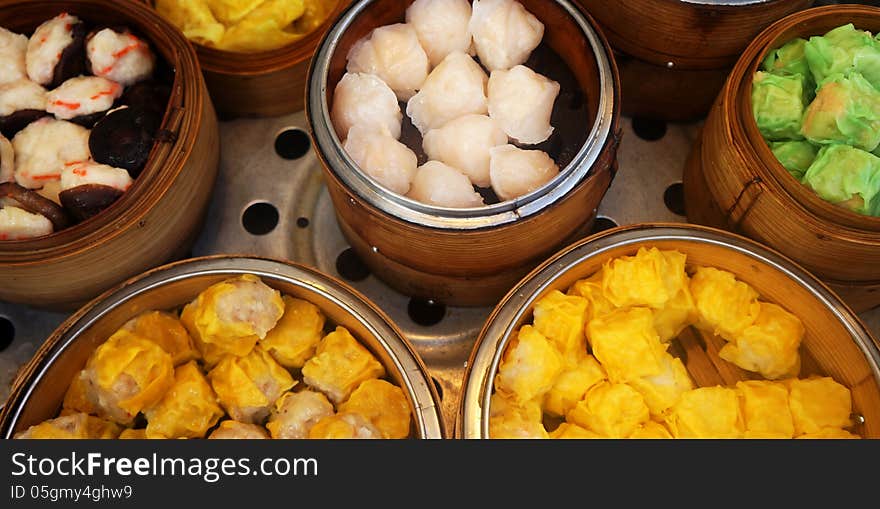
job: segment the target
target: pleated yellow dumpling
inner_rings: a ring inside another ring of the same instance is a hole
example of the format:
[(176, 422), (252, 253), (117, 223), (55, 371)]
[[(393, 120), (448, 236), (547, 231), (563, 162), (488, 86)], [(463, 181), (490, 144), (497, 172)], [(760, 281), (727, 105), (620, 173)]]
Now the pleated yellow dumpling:
[(799, 348), (805, 332), (804, 326), (799, 318), (777, 305), (760, 301), (760, 311), (754, 323), (744, 329), (719, 351), (720, 357), (746, 370), (756, 372), (770, 380), (797, 376), (800, 369), (800, 361)]
[(243, 423), (233, 420), (223, 420), (220, 424), (208, 437), (208, 439), (270, 439), (269, 435), (265, 428), (261, 426), (253, 424)]
[(569, 364), (573, 364), (586, 353), (586, 341), (584, 335), (586, 312), (590, 302), (585, 298), (573, 295), (565, 295), (557, 290), (553, 290), (535, 303), (533, 312), (535, 329), (554, 344)]
[(203, 438), (210, 428), (214, 426), (224, 414), (217, 397), (194, 360), (176, 368), (174, 384), (170, 388), (159, 403), (145, 412), (148, 423), (146, 433), (148, 438)]
[(210, 286), (199, 294), (196, 299), (185, 306), (181, 314), (181, 321), (189, 332), (207, 365), (214, 366), (226, 353), (241, 357), (249, 354), (259, 339), (263, 338), (276, 324), (284, 313), (284, 303), (279, 292), (266, 285), (257, 276), (245, 274)]
[(617, 307), (644, 306), (656, 309), (662, 308), (687, 285), (687, 275), (685, 271), (686, 256), (676, 251), (662, 251), (653, 247), (649, 249), (640, 248), (635, 256), (625, 256), (612, 259), (604, 264), (602, 286), (606, 297)]
[(678, 336), (684, 328), (697, 322), (697, 310), (692, 296), (688, 286), (685, 286), (677, 293), (661, 308), (653, 310), (654, 318), (654, 325), (661, 341), (667, 342)]
[(794, 425), (795, 436), (820, 432), (823, 428), (848, 428), (851, 424), (852, 402), (850, 390), (829, 377), (812, 377), (805, 379), (793, 379), (785, 381), (789, 389), (789, 403)]
[(550, 438), (542, 422), (542, 413), (540, 405), (537, 401), (527, 401), (523, 402), (517, 401), (514, 397), (503, 392), (495, 392), (492, 396), (490, 402), (489, 435), (494, 439), (543, 439)]
[(540, 398), (550, 390), (564, 367), (563, 357), (551, 342), (530, 325), (524, 325), (520, 330), (516, 338), (512, 340), (507, 347), (500, 363), (495, 381), (496, 390), (505, 391), (521, 402), (531, 401)]
[(65, 395), (62, 405), (61, 415), (67, 415), (77, 413), (96, 414), (98, 410), (94, 403), (90, 398), (90, 389), (86, 371), (82, 369), (74, 378), (71, 382)]
[(666, 419), (666, 423), (673, 436), (677, 438), (701, 438), (716, 439), (741, 438), (744, 431), (737, 393), (734, 389), (720, 386), (697, 388), (682, 394)]
[(208, 374), (208, 379), (222, 406), (233, 419), (248, 424), (260, 423), (268, 416), (271, 406), (284, 392), (294, 386), (296, 382), (287, 371), (260, 347), (256, 347), (245, 357), (226, 355)]
[(549, 435), (551, 439), (602, 439), (606, 437), (577, 425), (563, 422)]
[(304, 300), (295, 298), (285, 295), (283, 299), (284, 305), (284, 314), (278, 322), (259, 343), (268, 352), (282, 365), (288, 368), (295, 369), (301, 369), (308, 359), (314, 355), (317, 346), (323, 335), (325, 317), (318, 307)]
[(187, 38), (202, 44), (216, 44), (220, 42), (225, 32), (225, 26), (217, 20), (208, 5), (206, 0), (155, 0), (155, 9), (181, 30)]
[(118, 437), (122, 429), (119, 425), (103, 419), (82, 413), (77, 413), (48, 420), (13, 435), (17, 439), (113, 439)]
[(668, 410), (676, 404), (683, 393), (693, 389), (694, 385), (686, 368), (680, 359), (674, 357), (668, 353), (663, 353), (661, 362), (662, 370), (659, 374), (630, 379), (627, 383), (640, 393), (644, 399), (653, 417), (664, 418)]
[(140, 314), (128, 322), (122, 327), (154, 342), (171, 355), (174, 365), (178, 366), (199, 358), (199, 354), (195, 347), (193, 342), (187, 331), (178, 318), (167, 312), (151, 311)]
[(604, 275), (604, 271), (600, 270), (589, 278), (576, 281), (569, 289), (567, 294), (585, 298), (589, 303), (586, 319), (588, 321), (608, 313), (614, 310), (615, 306), (605, 295), (602, 286), (602, 282)]
[(663, 356), (666, 352), (665, 345), (661, 343), (653, 325), (653, 315), (650, 309), (641, 307), (619, 309), (602, 317), (591, 320), (587, 326), (588, 335), (594, 355), (603, 366), (612, 382), (625, 382), (632, 379), (661, 374), (663, 370)]
[(558, 376), (553, 386), (544, 398), (544, 410), (549, 414), (563, 417), (582, 399), (591, 387), (606, 379), (606, 375), (602, 367), (594, 357), (584, 353), (582, 359), (573, 367), (567, 369)]
[(625, 384), (602, 382), (591, 389), (584, 398), (570, 411), (566, 417), (567, 422), (581, 426), (609, 438), (625, 438), (635, 431), (638, 427), (649, 420), (649, 410), (641, 395), (631, 387)]
[(346, 400), (349, 396), (363, 381), (384, 376), (386, 371), (380, 362), (343, 327), (339, 326), (334, 331), (323, 338), (317, 346), (316, 354), (306, 362), (301, 370), (306, 384), (322, 392), (333, 402), (338, 404)]
[(409, 401), (401, 388), (381, 379), (372, 379), (362, 382), (359, 386), (344, 403), (339, 405), (339, 411), (356, 413), (368, 418), (382, 434), (383, 438), (392, 439), (402, 439), (408, 437), (410, 432), (411, 414)]
[(304, 0), (262, 0), (257, 7), (249, 12), (237, 22), (228, 27), (218, 47), (229, 51), (250, 52), (274, 49), (296, 41), (303, 37), (303, 34), (289, 32), (284, 30), (305, 13)]
[(760, 311), (757, 292), (747, 284), (737, 280), (732, 273), (710, 267), (698, 267), (690, 280), (690, 288), (698, 313), (697, 327), (722, 337), (730, 341), (756, 320)]
[(769, 381), (752, 380), (737, 382), (736, 386), (741, 402), (745, 432), (744, 438), (793, 438), (794, 430), (791, 412), (789, 406), (789, 391), (783, 384)]
[(661, 423), (654, 421), (648, 421), (634, 431), (628, 438), (633, 439), (671, 439), (673, 438), (668, 429)]
[(340, 413), (323, 418), (314, 425), (309, 432), (309, 439), (381, 439), (383, 434), (365, 417), (355, 413), (347, 413)]
[(320, 420), (336, 413), (334, 407), (323, 393), (310, 390), (303, 390), (296, 392), (288, 392), (282, 395), (275, 403), (266, 427), (274, 439), (303, 439), (308, 438), (311, 428)]

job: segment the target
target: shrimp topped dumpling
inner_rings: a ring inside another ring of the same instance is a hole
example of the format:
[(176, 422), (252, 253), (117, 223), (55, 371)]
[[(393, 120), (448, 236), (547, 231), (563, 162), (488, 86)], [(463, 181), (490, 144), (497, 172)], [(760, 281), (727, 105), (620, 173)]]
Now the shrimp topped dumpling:
[(30, 124), (15, 136), (12, 141), (16, 156), (15, 180), (20, 185), (29, 189), (40, 188), (49, 181), (60, 180), (64, 169), (74, 165), (84, 163), (90, 159), (90, 152), (88, 144), (89, 130), (72, 122), (45, 117)]
[(59, 85), (68, 79), (82, 74), (85, 69), (83, 54), (84, 50), (85, 26), (80, 19), (65, 12), (39, 25), (29, 39), (26, 52), (26, 68), (29, 79), (41, 85), (53, 88)]
[(89, 35), (86, 44), (86, 53), (91, 70), (94, 75), (127, 86), (149, 78), (154, 70), (156, 58), (147, 43), (126, 30), (121, 32), (109, 28), (105, 28), (97, 32)]
[(376, 28), (366, 37), (360, 40), (352, 47), (347, 56), (347, 71), (351, 73), (367, 73), (376, 75), (386, 83), (395, 93), (399, 100), (405, 101), (414, 95), (424, 82), (430, 69), (428, 58), (420, 44), (416, 30), (410, 24), (399, 23)]
[(297, 392), (288, 392), (281, 396), (276, 402), (266, 426), (274, 439), (304, 439), (309, 437), (310, 430), (317, 422), (326, 417), (334, 415), (335, 411), (333, 406), (323, 393), (308, 390)]
[(28, 39), (25, 35), (15, 33), (0, 26), (0, 84), (23, 79), (27, 79), (26, 60), (26, 55)]

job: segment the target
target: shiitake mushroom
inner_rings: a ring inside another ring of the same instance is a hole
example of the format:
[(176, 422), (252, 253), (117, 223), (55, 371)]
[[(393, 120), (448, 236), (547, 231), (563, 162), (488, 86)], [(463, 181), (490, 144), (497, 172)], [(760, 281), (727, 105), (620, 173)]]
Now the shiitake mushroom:
[(128, 170), (132, 178), (136, 178), (145, 166), (154, 142), (158, 122), (150, 112), (137, 107), (124, 106), (113, 110), (98, 121), (94, 126), (89, 135), (89, 148), (93, 159), (97, 162), (111, 166)]
[(108, 207), (122, 195), (123, 191), (113, 187), (99, 184), (84, 184), (63, 191), (59, 194), (59, 198), (63, 206), (74, 218), (77, 222), (81, 222), (94, 216)]
[(0, 134), (11, 140), (17, 133), (33, 122), (41, 118), (50, 115), (46, 111), (33, 109), (26, 109), (14, 112), (9, 115), (0, 117)]
[(86, 27), (81, 20), (71, 26), (71, 33), (73, 40), (62, 52), (59, 60), (53, 72), (53, 77), (51, 82), (46, 86), (50, 90), (59, 86), (68, 79), (84, 74), (86, 65), (85, 45)]
[(42, 196), (35, 191), (23, 187), (13, 182), (0, 183), (0, 198), (8, 197), (14, 200), (25, 210), (29, 212), (43, 215), (52, 222), (55, 231), (65, 228), (71, 223), (70, 218), (65, 210), (60, 206), (51, 200)]

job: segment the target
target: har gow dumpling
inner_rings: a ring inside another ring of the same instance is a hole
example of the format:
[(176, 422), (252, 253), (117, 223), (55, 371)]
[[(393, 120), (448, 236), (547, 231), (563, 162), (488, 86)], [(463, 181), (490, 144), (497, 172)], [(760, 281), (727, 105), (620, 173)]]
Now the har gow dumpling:
[(488, 78), (482, 68), (469, 56), (462, 52), (455, 52), (450, 54), (429, 74), (420, 91), (408, 101), (406, 111), (415, 127), (424, 135), (430, 130), (441, 127), (449, 121), (468, 114), (485, 114), (489, 111), (485, 89)]
[(511, 0), (474, 0), (472, 8), (473, 12), (469, 25), (476, 51), (482, 64), (492, 71), (509, 69), (526, 61), (532, 52), (541, 42), (545, 26), (518, 2)]
[(405, 101), (412, 97), (424, 82), (430, 69), (428, 58), (420, 43), (415, 29), (410, 25), (401, 23), (379, 27), (373, 30), (370, 35), (357, 42), (351, 49), (347, 57), (347, 71), (351, 73), (367, 73), (376, 75), (386, 83), (395, 93), (399, 100)]
[(497, 121), (505, 132), (519, 143), (530, 144), (540, 143), (548, 139), (554, 130), (550, 123), (554, 103), (560, 91), (560, 85), (522, 65), (517, 65), (508, 71), (498, 70), (492, 72), (488, 82), (488, 107), (490, 116)]
[(472, 36), (468, 26), (471, 18), (471, 4), (466, 0), (415, 0), (406, 11), (406, 23), (413, 26), (432, 66), (436, 66), (449, 54), (453, 52), (460, 52), (471, 53), (472, 45)]
[(349, 130), (349, 134), (344, 146), (346, 151), (358, 165), (362, 171), (393, 192), (404, 195), (409, 191), (418, 165), (417, 157), (413, 151), (384, 131), (380, 131), (361, 125), (355, 125)]
[(482, 198), (474, 189), (469, 179), (460, 171), (438, 161), (430, 161), (418, 168), (409, 193), (409, 197), (426, 204), (444, 207), (462, 208), (479, 207), (484, 205)]
[(389, 86), (375, 75), (363, 73), (346, 73), (339, 82), (335, 88), (331, 112), (331, 119), (338, 136), (344, 141), (347, 137), (349, 130), (353, 125), (360, 124), (378, 129), (385, 128), (390, 135), (396, 139), (400, 138), (402, 115), (396, 96)]
[(559, 172), (559, 168), (548, 154), (542, 151), (536, 150), (523, 150), (509, 144), (490, 148), (490, 176), (492, 189), (501, 200), (510, 200), (531, 192), (553, 179)]
[(507, 144), (508, 137), (495, 120), (485, 115), (470, 114), (450, 121), (440, 128), (429, 131), (423, 138), (423, 149), (430, 159), (439, 161), (459, 169), (470, 179), (473, 184), (482, 187), (490, 187), (489, 166), (490, 158), (489, 149), (496, 146)]

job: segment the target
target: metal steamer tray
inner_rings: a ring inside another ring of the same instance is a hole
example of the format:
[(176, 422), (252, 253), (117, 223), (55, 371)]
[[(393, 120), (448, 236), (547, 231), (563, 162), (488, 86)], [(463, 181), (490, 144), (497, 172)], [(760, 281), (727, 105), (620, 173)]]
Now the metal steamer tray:
[[(443, 415), (450, 433), (453, 429), (466, 361), (491, 308), (469, 308), (447, 307), (431, 301), (413, 300), (392, 290), (370, 273), (350, 248), (340, 232), (306, 128), (305, 115), (301, 112), (286, 116), (266, 119), (244, 119), (221, 122), (221, 165), (207, 219), (191, 255), (230, 254), (253, 254), (286, 259), (310, 265), (349, 283), (391, 316), (419, 353), (427, 365), (441, 395)], [(619, 170), (600, 207), (594, 231), (641, 222), (685, 222), (681, 182), (683, 164), (702, 123), (670, 124), (639, 119), (621, 118), (624, 135), (618, 152)], [(0, 302), (0, 402), (5, 402), (15, 371), (33, 355), (40, 343), (69, 315)], [(875, 336), (880, 336), (880, 307), (860, 315)]]

